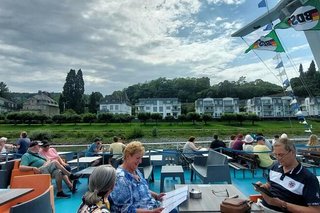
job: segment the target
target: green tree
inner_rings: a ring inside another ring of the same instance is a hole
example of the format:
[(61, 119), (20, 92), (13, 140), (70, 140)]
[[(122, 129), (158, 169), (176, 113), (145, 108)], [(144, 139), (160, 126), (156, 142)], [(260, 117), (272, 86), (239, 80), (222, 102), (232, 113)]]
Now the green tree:
[(255, 121), (256, 121), (260, 120), (259, 116), (257, 114), (253, 113), (248, 113), (246, 116), (248, 117), (246, 118), (252, 122), (252, 125), (255, 125)]
[(187, 115), (187, 120), (189, 120), (193, 122), (193, 125), (195, 125), (195, 121), (199, 120), (201, 117), (198, 113), (193, 112), (189, 112)]
[(114, 116), (112, 113), (100, 113), (102, 114), (98, 114), (98, 120), (102, 122), (105, 122), (106, 126), (109, 122), (111, 122)]
[(245, 119), (247, 118), (245, 113), (237, 113), (236, 116), (237, 121), (241, 124), (239, 125), (242, 126), (243, 122), (243, 121), (247, 120)]
[(208, 114), (204, 114), (201, 116), (202, 120), (206, 123), (204, 124), (207, 125), (207, 122), (212, 120), (212, 116)]
[(82, 115), (83, 122), (85, 123), (89, 123), (91, 126), (92, 122), (94, 122), (96, 118), (96, 114), (90, 113), (86, 113)]
[(187, 120), (187, 118), (185, 114), (182, 114), (178, 116), (178, 121), (182, 122), (180, 123), (183, 124), (183, 122)]
[(171, 126), (172, 124), (172, 122), (176, 119), (171, 115), (167, 115), (165, 118), (166, 121), (170, 123)]
[(52, 118), (53, 122), (54, 122), (60, 125), (65, 122), (66, 122), (67, 118), (66, 114), (62, 114), (58, 115), (54, 115)]
[(142, 112), (138, 113), (138, 116), (137, 116), (140, 121), (144, 123), (145, 126), (148, 119), (149, 121), (151, 114), (147, 112), (146, 112)]
[(230, 122), (236, 120), (236, 114), (230, 113), (223, 113), (221, 117), (221, 120), (226, 121), (228, 121), (228, 124), (232, 123)]
[(4, 82), (0, 82), (0, 97), (2, 97), (8, 99), (10, 98), (9, 88), (7, 86)]
[(99, 103), (103, 97), (103, 95), (99, 92), (92, 92), (90, 96), (89, 95), (89, 100), (88, 109), (90, 113), (97, 113), (97, 109), (99, 108)]
[(71, 69), (67, 75), (65, 85), (64, 83), (62, 95), (59, 101), (63, 101), (63, 103), (59, 102), (59, 106), (64, 107), (63, 111), (67, 110), (68, 109), (72, 109), (76, 112), (80, 114), (84, 112), (84, 107), (85, 105), (83, 96), (84, 92), (84, 83), (81, 68), (76, 74), (75, 70)]
[(157, 124), (159, 119), (160, 121), (162, 119), (162, 115), (159, 113), (152, 113), (150, 117), (152, 117), (150, 118), (156, 121), (156, 126)]

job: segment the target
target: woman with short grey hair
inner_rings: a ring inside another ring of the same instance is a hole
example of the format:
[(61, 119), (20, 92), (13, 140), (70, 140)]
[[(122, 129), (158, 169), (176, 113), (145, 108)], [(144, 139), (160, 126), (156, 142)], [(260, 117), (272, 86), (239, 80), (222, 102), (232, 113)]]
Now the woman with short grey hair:
[(82, 203), (78, 209), (78, 213), (110, 213), (110, 205), (108, 201), (108, 197), (114, 187), (116, 180), (116, 170), (110, 165), (101, 165), (95, 169), (90, 176), (89, 181), (89, 190), (85, 194), (82, 199)]

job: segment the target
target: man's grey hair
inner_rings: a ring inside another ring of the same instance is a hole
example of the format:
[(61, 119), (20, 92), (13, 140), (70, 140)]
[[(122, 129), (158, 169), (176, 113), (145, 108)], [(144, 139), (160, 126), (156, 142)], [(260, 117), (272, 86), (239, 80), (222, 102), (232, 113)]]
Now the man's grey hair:
[(294, 143), (288, 138), (283, 138), (279, 137), (281, 138), (274, 144), (274, 148), (275, 147), (283, 145), (285, 149), (285, 150), (289, 152), (290, 151), (296, 152), (296, 149)]

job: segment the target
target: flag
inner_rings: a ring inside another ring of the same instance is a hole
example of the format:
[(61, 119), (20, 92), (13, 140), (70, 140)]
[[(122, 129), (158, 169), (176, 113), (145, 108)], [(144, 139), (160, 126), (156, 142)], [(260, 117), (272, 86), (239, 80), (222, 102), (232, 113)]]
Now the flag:
[(286, 74), (284, 69), (283, 71), (282, 69), (281, 73), (280, 71), (278, 75), (277, 73), (277, 76), (282, 76)]
[(266, 1), (265, 0), (261, 0), (258, 4), (258, 8), (266, 7)]
[(281, 67), (283, 67), (283, 62), (282, 61), (274, 68), (277, 69)]
[(297, 31), (318, 30), (320, 30), (320, 1), (318, 0), (312, 0), (314, 1), (308, 0), (303, 6), (299, 7), (292, 13), (287, 17), (282, 20), (277, 24), (274, 27), (274, 29), (286, 29), (292, 27)]
[(264, 27), (263, 31), (268, 31), (272, 30), (273, 23), (272, 25), (272, 23), (268, 23), (270, 24), (267, 24), (265, 28)]
[(283, 83), (283, 87), (287, 87), (286, 88), (288, 87), (290, 83), (288, 79), (286, 79)]
[(266, 50), (278, 52), (285, 52), (275, 31), (273, 29), (270, 33), (265, 36), (263, 36), (252, 44), (245, 52), (246, 53), (253, 49)]
[(298, 103), (296, 102), (298, 101), (294, 98), (290, 103), (290, 105)]
[(296, 110), (300, 108), (299, 104), (295, 103), (297, 104), (294, 104), (290, 107), (292, 110)]
[(290, 85), (289, 87), (285, 89), (285, 91), (291, 93), (289, 92), (293, 92), (292, 87)]

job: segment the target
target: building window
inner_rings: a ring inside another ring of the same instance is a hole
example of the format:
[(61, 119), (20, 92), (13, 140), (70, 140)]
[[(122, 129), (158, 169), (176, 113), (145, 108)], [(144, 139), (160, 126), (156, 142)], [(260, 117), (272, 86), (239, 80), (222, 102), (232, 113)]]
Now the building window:
[(159, 112), (163, 112), (163, 107), (161, 105), (159, 108)]
[(113, 105), (110, 105), (110, 110), (113, 110)]
[(153, 107), (153, 112), (157, 112), (157, 107)]
[(146, 106), (146, 111), (150, 111), (150, 106)]
[(115, 105), (115, 110), (119, 110), (119, 105)]
[(170, 106), (166, 106), (166, 109), (169, 110), (172, 108)]

